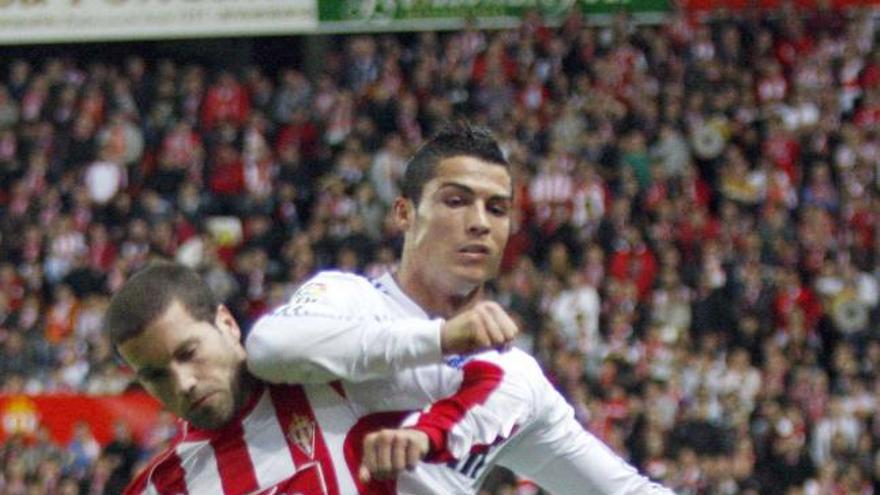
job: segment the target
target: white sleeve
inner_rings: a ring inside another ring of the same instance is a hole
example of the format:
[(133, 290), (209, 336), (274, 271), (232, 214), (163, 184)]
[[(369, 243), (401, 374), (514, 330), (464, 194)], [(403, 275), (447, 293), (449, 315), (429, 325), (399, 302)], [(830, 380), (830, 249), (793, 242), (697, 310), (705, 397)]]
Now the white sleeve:
[(438, 400), (421, 411), (406, 418), (403, 425), (416, 428), (428, 434), (432, 444), (432, 451), (428, 460), (432, 462), (443, 462), (462, 459), (475, 449), (486, 448), (509, 438), (515, 429), (530, 421), (531, 409), (534, 399), (530, 386), (523, 378), (520, 365), (526, 359), (532, 358), (517, 348), (503, 353), (495, 351), (485, 352), (464, 360), (458, 367), (446, 366), (440, 369), (440, 380), (448, 389), (457, 385), (457, 389), (440, 391), (445, 398)]
[[(606, 494), (670, 494), (674, 493), (648, 480), (596, 438), (584, 430), (574, 418), (573, 410), (545, 378), (537, 362), (525, 352), (514, 349), (504, 353), (486, 352), (466, 361), (462, 368), (461, 386), (453, 394), (405, 420), (404, 426), (414, 427), (428, 434), (432, 444), (432, 451), (427, 460), (431, 462), (460, 461), (455, 469), (466, 476), (477, 477), (484, 467), (497, 463), (531, 479), (555, 495)], [(480, 460), (473, 461), (474, 454), (481, 456)]]
[(325, 382), (341, 379), (356, 382), (389, 375), (403, 368), (441, 362), (440, 331), (443, 320), (426, 320), (418, 318), (391, 320), (382, 320), (360, 311), (366, 291), (374, 290), (368, 282), (355, 276), (325, 271), (303, 286), (291, 299), (290, 303), (259, 320), (251, 330), (245, 342), (249, 370), (259, 378), (275, 383), (308, 383)]
[(529, 376), (528, 381), (534, 386), (535, 410), (534, 421), (515, 436), (511, 442), (501, 448), (496, 462), (533, 481), (555, 495), (606, 494), (625, 495), (648, 494), (660, 494), (675, 495), (672, 491), (649, 480), (592, 434), (584, 430), (574, 417), (574, 410), (546, 379), (535, 362), (535, 367), (526, 371)]
[(593, 435), (585, 431), (574, 419), (570, 418), (549, 428), (523, 432), (511, 444), (504, 447), (498, 457), (497, 462), (515, 472), (532, 480), (544, 489), (556, 495), (580, 495), (586, 493), (600, 495), (619, 495), (654, 494), (674, 495), (673, 491), (649, 480)]

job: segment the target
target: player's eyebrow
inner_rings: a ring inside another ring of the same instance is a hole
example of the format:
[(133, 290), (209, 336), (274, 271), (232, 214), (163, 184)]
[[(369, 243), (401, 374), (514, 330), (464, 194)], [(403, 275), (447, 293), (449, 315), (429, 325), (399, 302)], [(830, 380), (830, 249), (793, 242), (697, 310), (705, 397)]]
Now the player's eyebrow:
[[(464, 184), (458, 182), (452, 181), (447, 181), (440, 184), (438, 188), (438, 191), (445, 188), (454, 188), (471, 195), (475, 195), (478, 193), (472, 188)], [(512, 197), (508, 194), (494, 194), (489, 197), (489, 200), (494, 200), (511, 201)]]
[(196, 337), (191, 337), (186, 339), (179, 344), (178, 344), (173, 353), (173, 357), (177, 357), (182, 353), (188, 348), (193, 345), (199, 342), (199, 339)]

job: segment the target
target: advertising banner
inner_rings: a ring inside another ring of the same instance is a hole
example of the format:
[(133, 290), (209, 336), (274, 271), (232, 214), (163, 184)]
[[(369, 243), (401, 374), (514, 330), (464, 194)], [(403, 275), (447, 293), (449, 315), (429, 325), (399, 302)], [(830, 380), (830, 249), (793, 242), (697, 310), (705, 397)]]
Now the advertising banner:
[(23, 44), (45, 42), (69, 42), (110, 40), (157, 39), (270, 34), (289, 34), (315, 31), (317, 24), (316, 0), (0, 0), (0, 44)]
[(560, 20), (573, 9), (579, 9), (586, 14), (611, 14), (622, 10), (637, 14), (661, 13), (670, 10), (670, 0), (319, 0), (318, 13), (321, 31), (342, 31), (446, 29), (459, 28), (467, 18), (475, 19), (480, 27), (513, 27), (520, 23), (525, 13), (536, 10), (550, 23)]
[(116, 396), (92, 396), (72, 394), (56, 394), (31, 396), (21, 395), (0, 395), (0, 444), (11, 434), (22, 434), (30, 437), (42, 426), (47, 428), (53, 439), (60, 445), (65, 445), (71, 440), (75, 425), (80, 422), (88, 423), (97, 441), (103, 445), (112, 440), (114, 422), (121, 421), (126, 422), (136, 438), (141, 438), (155, 423), (161, 408), (160, 404), (144, 392), (131, 392)]
[[(784, 0), (682, 0), (678, 3), (683, 9), (691, 11), (708, 11), (722, 9), (737, 11), (749, 9), (777, 9), (783, 6), (787, 2)], [(868, 6), (875, 6), (880, 5), (880, 0), (831, 0), (830, 5), (837, 9), (845, 9), (853, 7)], [(795, 7), (802, 9), (813, 9), (819, 6), (820, 2), (817, 0), (795, 0), (791, 2)]]

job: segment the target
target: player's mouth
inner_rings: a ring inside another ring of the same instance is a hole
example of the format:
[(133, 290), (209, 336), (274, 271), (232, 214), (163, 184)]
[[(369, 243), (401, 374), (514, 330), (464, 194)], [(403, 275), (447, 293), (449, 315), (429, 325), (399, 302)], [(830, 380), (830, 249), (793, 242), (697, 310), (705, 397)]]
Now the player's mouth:
[(459, 248), (458, 253), (466, 259), (474, 261), (479, 261), (483, 260), (491, 254), (491, 249), (487, 246), (483, 244), (468, 244)]
[(209, 392), (197, 400), (192, 403), (189, 408), (189, 411), (192, 412), (204, 406), (207, 402), (216, 392)]

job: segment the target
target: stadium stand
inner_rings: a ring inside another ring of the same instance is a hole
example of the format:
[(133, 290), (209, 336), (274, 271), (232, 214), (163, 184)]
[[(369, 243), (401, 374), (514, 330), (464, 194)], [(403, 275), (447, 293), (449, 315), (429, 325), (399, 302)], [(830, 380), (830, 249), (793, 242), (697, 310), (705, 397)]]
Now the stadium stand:
[[(878, 283), (880, 200), (880, 58), (873, 12), (821, 10), (695, 18), (674, 13), (660, 25), (636, 25), (621, 15), (606, 27), (590, 26), (574, 14), (556, 29), (529, 18), (517, 29), (436, 33), (337, 36), (318, 73), (258, 64), (242, 70), (175, 59), (149, 60), (134, 54), (118, 65), (68, 57), (10, 61), (0, 81), (0, 392), (7, 395), (70, 392), (95, 395), (118, 394), (130, 387), (131, 376), (117, 362), (100, 326), (109, 294), (152, 257), (173, 257), (197, 266), (241, 321), (251, 321), (289, 296), (299, 283), (320, 268), (335, 267), (374, 276), (393, 264), (399, 240), (386, 218), (407, 158), (424, 138), (450, 118), (464, 117), (494, 129), (515, 166), (515, 228), (494, 295), (516, 314), (524, 331), (519, 345), (535, 354), (587, 427), (646, 473), (683, 494), (880, 494)], [(31, 437), (13, 436), (0, 446), (0, 494), (117, 494), (137, 468), (174, 433), (171, 419), (163, 415), (147, 435), (135, 439), (125, 424), (116, 425), (113, 441), (102, 446), (83, 423), (68, 444), (55, 444), (43, 428)], [(485, 494), (536, 493), (530, 485), (499, 473)]]

